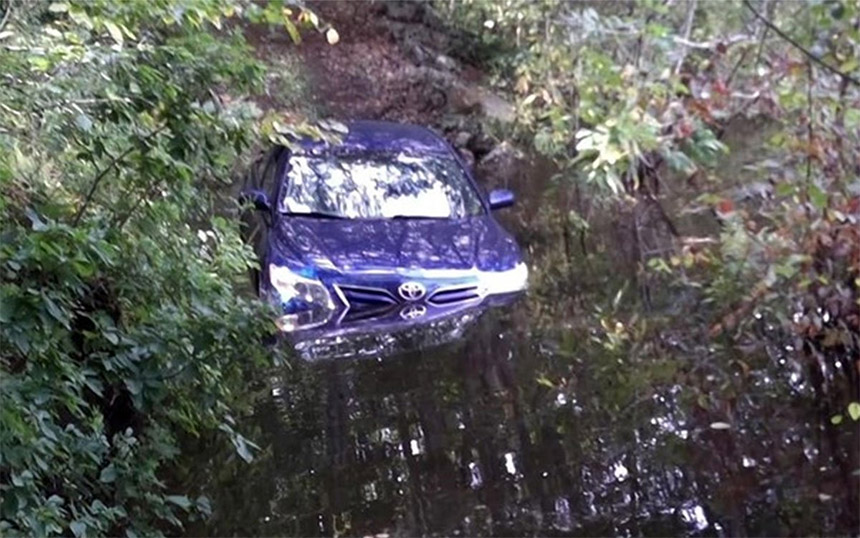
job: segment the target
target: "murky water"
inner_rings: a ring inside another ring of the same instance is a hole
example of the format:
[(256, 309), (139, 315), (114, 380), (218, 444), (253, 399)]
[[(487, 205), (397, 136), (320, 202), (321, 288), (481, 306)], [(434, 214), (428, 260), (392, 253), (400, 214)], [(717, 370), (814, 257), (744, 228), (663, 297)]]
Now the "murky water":
[[(514, 213), (501, 214), (531, 256), (532, 290), (517, 303), (484, 309), (471, 308), (400, 331), (298, 344), (299, 356), (248, 381), (249, 413), (238, 421), (238, 429), (261, 446), (252, 464), (244, 464), (224, 439), (202, 439), (177, 480), (210, 497), (213, 516), (186, 529), (190, 535), (458, 535), (703, 536), (858, 535), (860, 473), (860, 422), (834, 425), (830, 418), (846, 403), (832, 395), (847, 393), (837, 372), (821, 372), (797, 351), (799, 345), (756, 312), (755, 332), (733, 341), (708, 336), (709, 320), (689, 290), (638, 280), (625, 257), (627, 232), (617, 226), (617, 215), (605, 227), (593, 226), (591, 245), (571, 254), (578, 240), (550, 232), (557, 222), (543, 201), (533, 196)], [(548, 174), (536, 167), (535, 177), (523, 176), (518, 192), (541, 192)]]
[[(849, 534), (856, 531), (856, 470), (846, 467), (850, 446), (818, 411), (796, 365), (784, 358), (762, 363), (747, 357), (747, 368), (724, 373), (667, 342), (661, 354), (614, 346), (606, 334), (570, 340), (568, 329), (542, 327), (524, 302), (456, 318), (433, 338), (419, 332), (387, 338), (386, 357), (349, 360), (295, 361), (259, 380), (254, 411), (240, 425), (261, 444), (262, 451), (250, 466), (235, 461), (229, 450), (212, 455), (194, 480), (203, 484), (216, 509), (210, 522), (189, 529), (192, 534), (277, 535), (732, 535)], [(745, 392), (726, 391), (725, 385), (745, 387)]]

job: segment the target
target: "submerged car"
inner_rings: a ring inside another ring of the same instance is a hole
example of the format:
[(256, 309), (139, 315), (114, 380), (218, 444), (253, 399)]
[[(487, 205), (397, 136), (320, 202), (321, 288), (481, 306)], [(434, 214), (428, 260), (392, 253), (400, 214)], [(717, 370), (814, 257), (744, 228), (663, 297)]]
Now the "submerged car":
[[(407, 353), (416, 350), (427, 350), (452, 343), (464, 338), (468, 331), (493, 308), (513, 305), (520, 294), (497, 294), (475, 301), (466, 301), (443, 306), (425, 305), (414, 305), (397, 308), (358, 310), (348, 310), (342, 318), (339, 314), (336, 321), (325, 324), (321, 327), (297, 330), (289, 334), (289, 342), (299, 357), (311, 361), (348, 358), (353, 359), (369, 358), (380, 359)], [(415, 311), (421, 312), (421, 316), (413, 317)]]
[(364, 324), (371, 319), (412, 321), (484, 302), (489, 297), (516, 294), (527, 287), (527, 271), (519, 246), (494, 218), (491, 211), (514, 204), (513, 192), (497, 189), (484, 196), (462, 159), (444, 139), (424, 127), (376, 121), (357, 121), (346, 124), (346, 132), (337, 142), (303, 139), (291, 148), (275, 147), (250, 176), (240, 196), (257, 210), (250, 214), (247, 230), (262, 265), (255, 279), (259, 294), (276, 305), (282, 314), (276, 321), (283, 332), (311, 329), (337, 331)]

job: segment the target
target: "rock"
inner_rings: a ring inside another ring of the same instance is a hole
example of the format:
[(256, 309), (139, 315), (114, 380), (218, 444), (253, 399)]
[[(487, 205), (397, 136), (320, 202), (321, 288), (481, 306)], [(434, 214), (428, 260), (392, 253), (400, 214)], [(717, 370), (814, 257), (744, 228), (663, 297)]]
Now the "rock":
[(435, 63), (438, 68), (449, 71), (453, 71), (457, 70), (458, 66), (457, 62), (452, 58), (444, 54), (439, 54), (435, 59)]
[(478, 88), (457, 82), (452, 85), (448, 93), (448, 103), (451, 111), (457, 114), (469, 114), (476, 113), (481, 111), (481, 96)]
[(473, 153), (467, 149), (462, 147), (455, 148), (462, 158), (465, 163), (467, 167), (470, 171), (474, 171), (476, 159)]
[[(458, 131), (469, 130), (467, 126), (467, 117), (465, 116), (453, 114), (445, 114), (440, 121), (440, 128), (447, 133), (454, 133)], [(453, 134), (448, 137), (453, 139)]]
[(469, 143), (473, 137), (473, 135), (466, 131), (460, 131), (453, 136), (452, 142), (455, 147), (460, 148), (466, 149), (469, 145)]
[(503, 142), (494, 148), (479, 161), (476, 167), (476, 174), (488, 190), (495, 188), (509, 188), (524, 171), (526, 163), (523, 154), (508, 142)]
[(452, 112), (460, 114), (481, 114), (486, 117), (505, 123), (513, 122), (516, 118), (516, 110), (514, 106), (499, 96), (481, 87), (456, 82), (452, 85), (448, 95), (448, 101)]
[(403, 21), (416, 23), (422, 21), (425, 15), (426, 7), (422, 2), (410, 1), (391, 1), (382, 3), (385, 9), (384, 15), (393, 20)]
[(496, 94), (484, 91), (480, 99), (481, 109), (484, 115), (488, 117), (504, 123), (509, 123), (515, 121), (516, 117), (516, 108), (510, 103)]
[(479, 132), (470, 139), (467, 147), (479, 158), (481, 158), (491, 152), (492, 149), (496, 146), (497, 142), (493, 137), (483, 132)]
[(416, 65), (423, 65), (426, 61), (427, 55), (425, 50), (423, 46), (417, 43), (415, 43), (407, 48), (408, 53), (407, 54), (410, 60)]

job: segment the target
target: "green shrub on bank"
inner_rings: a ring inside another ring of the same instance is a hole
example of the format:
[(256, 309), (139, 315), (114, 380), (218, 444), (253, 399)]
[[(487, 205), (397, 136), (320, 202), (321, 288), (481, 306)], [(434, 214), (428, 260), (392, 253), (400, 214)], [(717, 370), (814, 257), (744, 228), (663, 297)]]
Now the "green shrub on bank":
[(189, 499), (165, 482), (165, 467), (180, 451), (176, 438), (218, 428), (229, 435), (242, 459), (252, 459), (253, 447), (231, 416), (231, 406), (243, 388), (243, 371), (269, 360), (261, 343), (273, 329), (268, 311), (242, 293), (254, 257), (240, 239), (236, 222), (215, 215), (215, 207), (223, 208), (238, 154), (254, 140), (257, 109), (237, 97), (259, 88), (265, 69), (250, 55), (240, 31), (227, 29), (236, 14), (267, 15), (249, 3), (230, 0), (87, 2), (0, 3), (0, 259), (0, 531), (3, 535), (96, 534), (150, 534), (164, 531), (211, 509), (205, 497)]

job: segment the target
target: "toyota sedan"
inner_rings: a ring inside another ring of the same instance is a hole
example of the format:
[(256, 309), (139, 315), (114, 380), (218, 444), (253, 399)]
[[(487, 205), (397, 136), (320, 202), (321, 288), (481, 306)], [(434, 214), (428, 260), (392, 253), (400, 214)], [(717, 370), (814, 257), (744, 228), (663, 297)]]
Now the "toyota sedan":
[(443, 139), (428, 129), (416, 126), (374, 121), (358, 121), (346, 124), (346, 131), (337, 143), (307, 139), (290, 148), (276, 147), (252, 170), (240, 198), (256, 209), (246, 214), (249, 236), (262, 264), (255, 278), (259, 293), (279, 308), (278, 327), (285, 332), (315, 328), (343, 330), (379, 319), (410, 321), (485, 302), (489, 297), (515, 294), (526, 288), (527, 270), (519, 247), (493, 216), (494, 211), (514, 204), (514, 194), (507, 190), (494, 190), (485, 197), (456, 151)]

